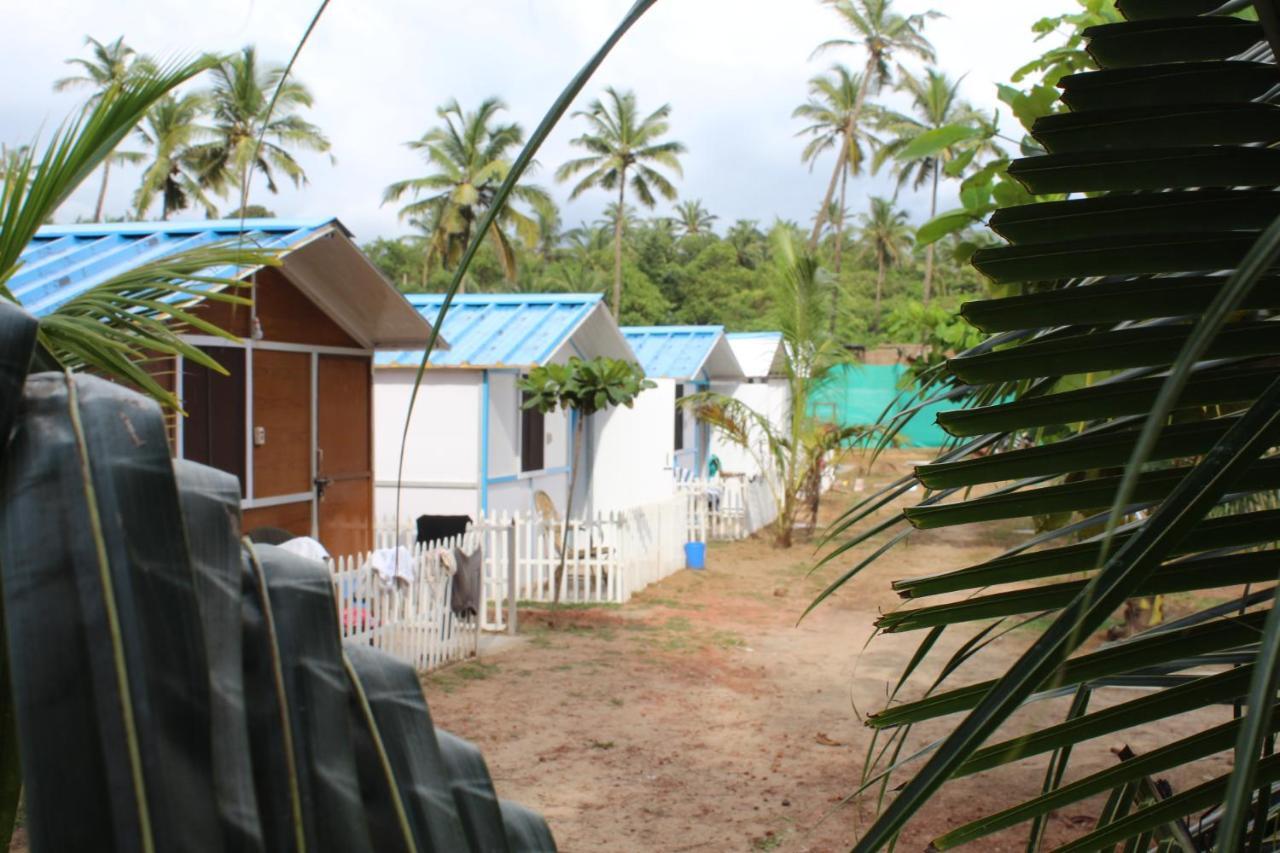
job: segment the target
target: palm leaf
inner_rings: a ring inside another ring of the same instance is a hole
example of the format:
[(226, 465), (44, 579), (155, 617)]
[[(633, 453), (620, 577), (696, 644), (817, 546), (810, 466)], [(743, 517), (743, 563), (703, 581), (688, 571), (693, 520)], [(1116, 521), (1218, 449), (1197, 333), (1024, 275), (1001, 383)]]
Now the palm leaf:
[[(1029, 755), (1053, 756), (1038, 796), (939, 840), (944, 848), (1029, 819), (1034, 843), (1048, 809), (1100, 793), (1112, 793), (1095, 833), (1069, 847), (1182, 845), (1263, 843), (1280, 813), (1266, 768), (1273, 730), (1275, 609), (1250, 610), (1275, 599), (1274, 543), (1280, 540), (1274, 448), (1280, 443), (1280, 385), (1275, 375), (1280, 227), (1275, 150), (1255, 145), (1274, 138), (1276, 67), (1260, 24), (1231, 16), (1245, 4), (1204, 4), (1193, 11), (1136, 0), (1119, 5), (1136, 20), (1088, 30), (1090, 53), (1103, 70), (1066, 78), (1063, 97), (1073, 110), (1041, 119), (1034, 132), (1048, 153), (1015, 161), (1008, 170), (1031, 194), (1072, 193), (1068, 201), (1040, 201), (996, 212), (991, 224), (1010, 244), (978, 251), (973, 263), (1010, 294), (969, 304), (962, 316), (995, 336), (929, 376), (930, 399), (964, 401), (937, 420), (964, 442), (915, 474), (930, 491), (921, 505), (865, 531), (853, 526), (912, 484), (901, 480), (852, 508), (832, 527), (830, 562), (876, 533), (899, 531), (872, 559), (911, 537), (909, 530), (1040, 515), (1051, 527), (991, 561), (894, 583), (908, 600), (972, 592), (971, 598), (932, 600), (882, 616), (881, 630), (931, 630), (1049, 612), (1053, 620), (1004, 676), (888, 708), (870, 722), (897, 731), (944, 714), (965, 713), (858, 844), (861, 851), (886, 845), (947, 779)], [(1244, 723), (1188, 736), (1154, 755), (1133, 757), (1083, 788), (1057, 787), (1066, 763), (1094, 747), (1087, 740), (1145, 719), (1155, 725), (1173, 712), (1249, 699)], [(1226, 605), (1206, 605), (1168, 629), (1153, 625), (1126, 642), (1084, 656), (1075, 653), (1132, 596), (1215, 589), (1236, 582), (1255, 585)], [(1095, 711), (1006, 743), (983, 744), (1025, 702), (1085, 689), (1096, 697), (1120, 685), (1146, 694), (1116, 711)], [(1234, 746), (1241, 773), (1172, 797), (1156, 792), (1149, 776)], [(1189, 827), (1181, 820), (1197, 808), (1215, 808), (1212, 819)], [(847, 568), (825, 596), (868, 564)], [(892, 418), (889, 429), (899, 429), (911, 414)]]

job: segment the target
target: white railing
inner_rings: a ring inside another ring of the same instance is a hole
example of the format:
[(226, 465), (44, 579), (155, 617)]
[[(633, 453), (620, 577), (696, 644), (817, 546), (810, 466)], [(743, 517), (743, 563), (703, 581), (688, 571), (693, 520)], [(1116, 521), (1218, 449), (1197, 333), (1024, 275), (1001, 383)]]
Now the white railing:
[(716, 481), (695, 481), (678, 485), (678, 492), (686, 496), (689, 503), (691, 541), (738, 540), (749, 536), (771, 523), (777, 516), (776, 504), (769, 486), (763, 479), (745, 480), (739, 477)]
[(475, 616), (461, 616), (453, 610), (453, 573), (441, 560), (438, 551), (417, 545), (402, 552), (410, 564), (400, 577), (387, 580), (370, 565), (370, 553), (340, 557), (333, 561), (333, 589), (338, 610), (341, 639), (365, 643), (393, 655), (423, 671), (474, 655), (477, 649), (479, 624)]
[[(686, 542), (742, 539), (771, 523), (776, 513), (767, 482), (729, 479), (712, 483), (697, 481), (680, 484), (671, 498), (648, 505), (574, 521), (569, 524), (566, 543), (563, 523), (529, 514), (485, 516), (454, 539), (420, 545), (414, 543), (415, 529), (383, 522), (376, 537), (380, 548), (409, 547), (420, 579), (402, 587), (386, 585), (362, 569), (368, 558), (340, 558), (334, 584), (340, 607), (353, 618), (350, 628), (344, 615), (344, 637), (364, 638), (426, 670), (474, 651), (476, 628), (488, 631), (515, 630), (517, 601), (548, 602), (555, 600), (555, 574), (564, 553), (565, 569), (560, 581), (562, 603), (623, 604), (635, 593), (685, 568)], [(483, 576), (477, 619), (460, 621), (451, 611), (452, 579), (439, 554), (454, 547), (468, 554), (482, 551)]]

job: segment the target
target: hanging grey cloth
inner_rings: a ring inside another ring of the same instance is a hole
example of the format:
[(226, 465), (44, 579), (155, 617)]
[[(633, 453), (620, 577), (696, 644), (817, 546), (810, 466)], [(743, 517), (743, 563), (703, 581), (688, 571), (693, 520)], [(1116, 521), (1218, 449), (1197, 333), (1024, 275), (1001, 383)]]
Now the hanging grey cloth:
[(467, 554), (459, 548), (453, 548), (453, 555), (457, 568), (452, 580), (452, 601), (451, 608), (454, 614), (461, 617), (472, 617), (478, 613), (481, 602), (481, 585), (483, 581), (483, 550), (478, 546), (472, 554)]

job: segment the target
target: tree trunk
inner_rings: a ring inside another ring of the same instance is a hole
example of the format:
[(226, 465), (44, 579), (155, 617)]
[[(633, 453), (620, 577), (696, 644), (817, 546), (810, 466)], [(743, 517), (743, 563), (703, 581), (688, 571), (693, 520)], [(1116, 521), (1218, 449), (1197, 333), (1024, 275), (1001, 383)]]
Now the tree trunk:
[[(932, 296), (932, 289), (935, 261), (935, 244), (931, 243), (926, 250), (926, 266), (923, 293), (923, 301), (928, 304)], [(939, 159), (935, 158), (933, 162), (932, 179), (932, 194), (930, 214), (931, 221), (937, 214), (937, 205), (939, 174)]]
[(566, 564), (569, 533), (572, 516), (573, 499), (579, 470), (578, 455), (582, 449), (584, 429), (586, 417), (580, 414), (576, 418), (574, 430), (574, 441), (570, 463), (570, 480), (563, 525), (560, 553), (560, 561), (554, 576), (554, 604), (559, 605), (561, 597), (563, 576)]
[(840, 175), (848, 155), (847, 147), (848, 143), (847, 137), (841, 147), (838, 161), (830, 179), (826, 193), (815, 220), (815, 224), (809, 240), (809, 248), (812, 252), (817, 249), (822, 228), (826, 221), (829, 209), (834, 198)]
[(111, 159), (109, 155), (103, 162), (103, 166), (102, 179), (95, 209), (94, 220), (95, 223), (100, 223), (102, 220), (108, 186)]
[(612, 304), (614, 318), (616, 322), (620, 322), (620, 315), (622, 284), (622, 239), (623, 231), (625, 180), (625, 169), (620, 174), (618, 193), (618, 207), (615, 220), (614, 273), (614, 282)]
[[(849, 124), (851, 131), (846, 137), (837, 169), (844, 165), (849, 155), (848, 146), (852, 144), (852, 134), (856, 133), (864, 106), (867, 92), (875, 65), (875, 55), (870, 55), (868, 60)], [(822, 206), (819, 211), (809, 243), (810, 250), (815, 249), (835, 191), (837, 172), (834, 173)]]
[(848, 169), (847, 165), (841, 172), (839, 201), (836, 213), (834, 255), (833, 264), (834, 272), (831, 302), (831, 315), (829, 321), (829, 332), (834, 339), (836, 332), (841, 284), (840, 279), (844, 233), (843, 229), (846, 199)]

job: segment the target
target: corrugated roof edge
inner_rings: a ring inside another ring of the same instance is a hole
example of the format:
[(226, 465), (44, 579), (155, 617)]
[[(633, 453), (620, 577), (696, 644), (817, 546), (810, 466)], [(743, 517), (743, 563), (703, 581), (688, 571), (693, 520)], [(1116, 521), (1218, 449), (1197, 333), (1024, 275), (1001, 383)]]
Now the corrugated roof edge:
[(724, 333), (724, 327), (717, 325), (674, 325), (672, 326), (624, 326), (619, 328), (624, 335), (631, 334), (641, 335), (646, 334), (664, 334), (676, 332), (692, 333), (697, 332), (709, 334)]
[[(555, 293), (517, 294), (465, 294), (454, 297), (452, 304), (512, 304), (599, 303), (604, 295), (596, 293)], [(442, 303), (445, 297), (444, 293), (405, 293), (405, 297), (413, 305)]]
[(768, 331), (764, 332), (736, 332), (726, 333), (726, 338), (744, 340), (753, 339), (781, 339), (783, 333), (775, 331)]
[(36, 237), (51, 237), (105, 234), (198, 233), (211, 230), (248, 231), (254, 230), (289, 231), (320, 228), (334, 223), (349, 237), (351, 233), (335, 216), (310, 219), (288, 219), (266, 218), (203, 220), (102, 223), (56, 224), (42, 226), (36, 233)]

